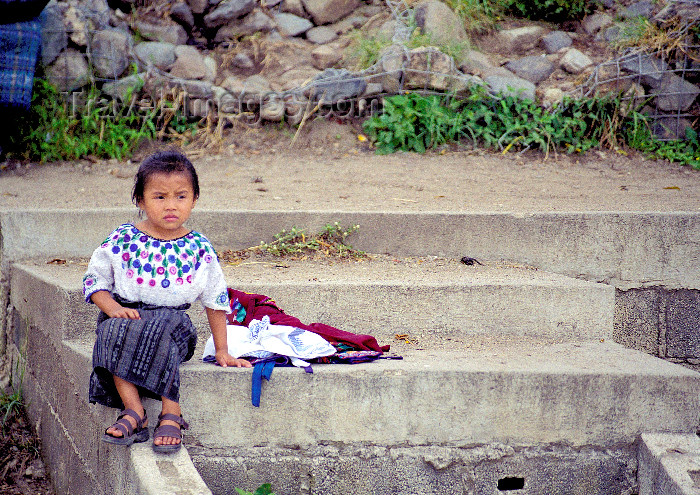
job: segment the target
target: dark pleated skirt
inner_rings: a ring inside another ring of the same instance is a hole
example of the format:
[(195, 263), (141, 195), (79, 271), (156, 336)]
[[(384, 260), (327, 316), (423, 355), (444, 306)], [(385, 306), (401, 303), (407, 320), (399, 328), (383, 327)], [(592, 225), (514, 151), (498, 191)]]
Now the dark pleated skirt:
[(139, 310), (142, 319), (109, 318), (102, 312), (99, 317), (93, 354), (93, 371), (90, 378), (89, 391), (89, 402), (122, 409), (124, 407), (114, 384), (113, 374), (137, 386), (141, 396), (159, 400), (163, 397), (178, 402), (180, 384), (179, 365), (193, 357), (197, 339), (196, 329), (185, 312), (189, 305), (176, 308), (153, 306), (119, 301), (125, 306), (134, 307)]

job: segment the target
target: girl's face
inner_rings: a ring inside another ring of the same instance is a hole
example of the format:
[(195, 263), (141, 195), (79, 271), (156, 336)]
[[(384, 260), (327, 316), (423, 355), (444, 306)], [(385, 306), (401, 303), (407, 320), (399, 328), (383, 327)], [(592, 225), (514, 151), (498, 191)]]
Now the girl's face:
[(171, 240), (182, 236), (190, 232), (182, 226), (190, 215), (196, 201), (190, 176), (186, 172), (164, 173), (158, 172), (149, 176), (145, 184), (143, 199), (138, 205), (148, 218), (139, 226), (153, 237), (165, 240)]

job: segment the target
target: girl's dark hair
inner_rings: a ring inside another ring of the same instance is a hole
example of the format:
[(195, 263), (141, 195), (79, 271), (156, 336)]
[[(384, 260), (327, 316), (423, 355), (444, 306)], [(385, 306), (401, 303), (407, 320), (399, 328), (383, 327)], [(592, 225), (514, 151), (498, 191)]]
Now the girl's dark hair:
[(174, 150), (167, 150), (154, 153), (143, 160), (139, 168), (135, 177), (132, 193), (132, 201), (137, 206), (144, 198), (144, 191), (146, 183), (150, 176), (155, 173), (164, 173), (169, 174), (183, 172), (190, 175), (195, 201), (199, 196), (199, 188), (198, 177), (194, 167), (187, 157), (183, 154)]

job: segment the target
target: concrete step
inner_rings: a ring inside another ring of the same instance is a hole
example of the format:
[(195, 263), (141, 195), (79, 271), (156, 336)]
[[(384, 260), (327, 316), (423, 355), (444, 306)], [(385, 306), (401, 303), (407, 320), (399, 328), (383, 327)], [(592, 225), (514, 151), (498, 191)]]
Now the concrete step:
[[(282, 493), (306, 493), (302, 487), (314, 482), (314, 493), (334, 494), (389, 493), (446, 493), (448, 485), (466, 481), (479, 489), (474, 493), (497, 493), (496, 486), (523, 481), (523, 494), (570, 493), (620, 493), (635, 484), (636, 443), (643, 432), (694, 433), (698, 426), (700, 374), (674, 364), (607, 342), (544, 344), (527, 341), (503, 343), (486, 340), (462, 350), (426, 349), (403, 353), (403, 360), (382, 360), (358, 365), (315, 365), (313, 375), (296, 368), (275, 368), (270, 381), (263, 383), (260, 408), (250, 405), (251, 369), (223, 369), (194, 360), (181, 366), (182, 411), (191, 426), (184, 440), (200, 474), (214, 494), (236, 494), (228, 480), (235, 480), (235, 487), (253, 487), (269, 481)], [(91, 343), (75, 340), (66, 343), (85, 365), (89, 365)], [(410, 474), (413, 486), (398, 487), (397, 481)], [(149, 415), (158, 414), (157, 404), (150, 404)], [(416, 472), (429, 466), (430, 475)], [(568, 481), (550, 477), (569, 476)]]
[[(397, 258), (377, 256), (373, 260), (340, 262), (324, 261), (297, 261), (245, 262), (237, 265), (224, 263), (224, 271), (229, 285), (248, 292), (263, 293), (275, 299), (282, 309), (307, 323), (322, 322), (351, 332), (372, 334), (382, 343), (392, 343), (396, 334), (405, 334), (421, 343), (452, 341), (458, 343), (477, 335), (538, 338), (553, 341), (578, 341), (608, 339), (612, 337), (615, 293), (612, 287), (537, 270), (527, 266), (485, 261), (483, 265), (467, 266), (457, 260), (430, 257), (416, 258)], [(85, 304), (80, 289), (87, 260), (69, 260), (64, 264), (47, 264), (45, 260), (31, 260), (14, 264), (12, 270), (12, 302), (25, 313), (34, 315), (44, 324), (63, 329), (57, 338), (69, 338), (94, 332), (95, 307)], [(208, 336), (208, 329), (200, 307), (193, 307), (189, 312), (200, 331), (200, 345)]]
[(639, 495), (700, 495), (700, 439), (697, 434), (646, 433), (642, 435), (639, 453)]
[[(217, 495), (235, 494), (234, 486), (249, 489), (270, 481), (278, 494), (442, 494), (459, 485), (474, 493), (498, 493), (499, 487), (522, 486), (521, 495), (569, 493), (619, 493), (634, 486), (637, 438), (644, 432), (693, 433), (698, 425), (700, 374), (610, 342), (602, 331), (560, 336), (552, 332), (499, 332), (496, 324), (489, 333), (479, 332), (476, 319), (467, 333), (448, 341), (457, 330), (418, 333), (418, 343), (390, 342), (402, 360), (384, 360), (358, 365), (315, 365), (313, 375), (296, 368), (275, 368), (270, 382), (264, 382), (260, 409), (250, 405), (251, 370), (222, 368), (199, 362), (199, 355), (181, 367), (183, 413), (191, 425), (185, 439), (191, 458), (208, 487)], [(118, 453), (98, 442), (99, 433), (114, 419), (111, 409), (86, 405), (87, 378), (90, 369), (94, 312), (83, 303), (79, 288), (85, 266), (77, 262), (49, 264), (44, 260), (13, 264), (10, 294), (17, 345), (26, 340), (27, 370), (38, 390), (31, 395), (45, 413), (44, 425), (70, 452), (72, 470), (86, 464), (85, 479), (99, 484), (104, 460), (119, 470)], [(502, 289), (513, 302), (529, 300), (517, 291), (550, 291), (528, 310), (548, 312), (554, 302), (577, 298), (605, 302), (610, 288), (517, 266), (487, 265), (475, 271), (456, 262), (427, 259), (422, 262), (400, 260), (375, 271), (370, 264), (344, 265), (226, 266), (227, 279), (249, 284), (248, 290), (284, 288), (291, 297), (295, 288), (308, 301), (293, 312), (314, 309), (320, 293), (353, 321), (362, 321), (341, 303), (362, 287), (371, 287), (360, 299), (375, 297), (374, 305), (359, 307), (379, 313), (393, 289), (407, 302), (395, 310), (397, 323), (417, 312), (406, 280), (436, 297), (446, 285), (453, 295), (462, 282), (472, 292), (460, 303), (486, 302)], [(158, 403), (147, 403), (150, 418), (158, 417)], [(446, 305), (440, 312), (460, 313)], [(542, 315), (528, 324), (547, 320)], [(378, 336), (392, 336), (393, 328)], [(465, 315), (480, 310), (471, 306)], [(576, 472), (576, 479), (561, 481)], [(130, 493), (127, 487), (113, 493)]]

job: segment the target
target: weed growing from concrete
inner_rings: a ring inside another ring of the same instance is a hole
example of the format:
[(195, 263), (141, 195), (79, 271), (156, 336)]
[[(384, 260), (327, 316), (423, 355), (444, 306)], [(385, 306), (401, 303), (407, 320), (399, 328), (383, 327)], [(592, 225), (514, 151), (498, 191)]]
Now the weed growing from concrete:
[(254, 492), (250, 492), (243, 490), (239, 488), (235, 488), (238, 494), (239, 495), (276, 495), (272, 491), (271, 484), (267, 483), (258, 487)]
[(320, 232), (307, 236), (304, 230), (294, 226), (288, 230), (283, 230), (274, 236), (275, 241), (267, 242), (262, 241), (259, 245), (240, 251), (226, 251), (222, 253), (222, 260), (231, 263), (240, 262), (241, 259), (258, 253), (281, 257), (301, 258), (310, 257), (338, 258), (343, 259), (358, 259), (366, 257), (366, 253), (356, 249), (346, 243), (347, 237), (359, 229), (359, 225), (354, 225), (348, 228), (342, 228), (338, 221), (324, 226)]

